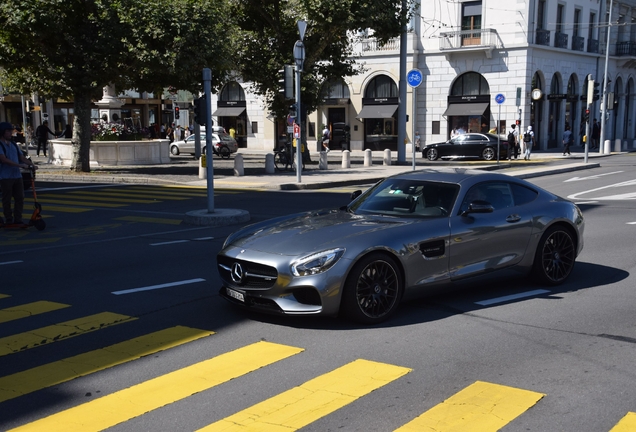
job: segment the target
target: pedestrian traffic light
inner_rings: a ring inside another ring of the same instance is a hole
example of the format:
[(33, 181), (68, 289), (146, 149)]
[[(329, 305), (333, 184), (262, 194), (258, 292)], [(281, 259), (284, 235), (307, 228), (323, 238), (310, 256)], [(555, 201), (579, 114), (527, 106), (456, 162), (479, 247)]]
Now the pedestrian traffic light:
[(600, 83), (598, 82), (593, 81), (593, 100), (595, 101), (600, 99), (599, 90)]
[(205, 126), (207, 121), (208, 113), (208, 108), (207, 99), (203, 96), (194, 100), (194, 121), (201, 126)]
[(175, 106), (174, 109), (174, 116), (175, 120), (178, 120), (180, 117), (180, 108), (177, 106)]
[(585, 111), (585, 122), (588, 123), (589, 123), (589, 119), (590, 111), (591, 110), (587, 109)]
[(285, 65), (284, 68), (279, 70), (279, 93), (283, 94), (286, 99), (294, 99), (294, 67), (291, 65)]
[(297, 104), (293, 104), (289, 106), (289, 116), (295, 118), (297, 117), (297, 112), (298, 112), (297, 108)]

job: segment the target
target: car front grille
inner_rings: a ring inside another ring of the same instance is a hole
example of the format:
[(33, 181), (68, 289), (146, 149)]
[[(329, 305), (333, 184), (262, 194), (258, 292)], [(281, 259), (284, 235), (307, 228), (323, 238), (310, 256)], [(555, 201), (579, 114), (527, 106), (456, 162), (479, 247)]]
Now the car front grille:
[[(232, 285), (247, 288), (265, 289), (270, 288), (274, 285), (278, 277), (278, 273), (275, 267), (265, 265), (243, 260), (240, 260), (221, 255), (217, 257), (217, 261), (219, 272), (224, 281)], [(243, 272), (243, 279), (239, 282), (235, 281), (231, 276), (232, 269), (235, 264), (239, 264)]]

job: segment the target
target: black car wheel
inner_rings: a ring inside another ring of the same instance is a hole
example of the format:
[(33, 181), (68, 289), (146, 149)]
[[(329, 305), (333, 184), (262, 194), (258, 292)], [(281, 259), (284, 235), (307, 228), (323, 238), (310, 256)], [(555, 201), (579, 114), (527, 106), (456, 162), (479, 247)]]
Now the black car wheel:
[(179, 149), (176, 145), (172, 145), (170, 149), (172, 155), (176, 156), (180, 154)]
[(438, 150), (435, 148), (430, 148), (426, 150), (426, 157), (428, 160), (433, 161), (437, 160), (439, 156)]
[(229, 159), (231, 154), (230, 149), (226, 146), (221, 146), (218, 150), (219, 153), (221, 158), (224, 159)]
[(362, 258), (353, 268), (345, 285), (342, 302), (343, 311), (347, 317), (355, 321), (367, 324), (373, 324), (381, 322), (389, 318), (397, 309), (402, 293), (402, 277), (395, 260), (386, 254), (374, 253)]
[(564, 282), (569, 276), (574, 266), (576, 253), (574, 240), (570, 232), (562, 226), (556, 226), (548, 229), (539, 242), (535, 256), (533, 271), (533, 275), (539, 282), (549, 285), (558, 285)]
[(482, 158), (485, 160), (490, 161), (496, 158), (496, 154), (495, 150), (491, 147), (487, 147), (483, 149), (482, 154)]

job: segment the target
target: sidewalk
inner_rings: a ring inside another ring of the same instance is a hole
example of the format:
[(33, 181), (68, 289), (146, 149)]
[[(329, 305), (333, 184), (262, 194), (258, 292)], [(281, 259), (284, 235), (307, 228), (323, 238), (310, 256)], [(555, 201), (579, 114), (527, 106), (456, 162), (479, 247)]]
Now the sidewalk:
[[(301, 183), (297, 182), (296, 172), (292, 171), (270, 174), (265, 173), (265, 156), (269, 151), (260, 150), (240, 149), (245, 161), (245, 176), (233, 176), (233, 169), (226, 168), (233, 165), (234, 156), (220, 169), (214, 166), (214, 188), (225, 189), (260, 189), (283, 190), (318, 189), (333, 187), (373, 183), (387, 176), (413, 171), (411, 154), (406, 154), (406, 165), (382, 166), (383, 152), (373, 152), (372, 167), (363, 167), (363, 152), (351, 152), (351, 168), (341, 168), (342, 153), (334, 150), (328, 154), (329, 170), (319, 170), (317, 162), (320, 157), (318, 151), (311, 154), (312, 163), (301, 173)], [(46, 158), (32, 155), (32, 159), (39, 167), (36, 181), (59, 181), (79, 183), (112, 183), (167, 184), (198, 187), (206, 187), (207, 180), (198, 178), (198, 163), (192, 160), (174, 159), (172, 163), (161, 165), (99, 167), (95, 168), (89, 173), (71, 173), (67, 167), (48, 164)], [(475, 161), (429, 161), (421, 157), (421, 153), (416, 155), (416, 170), (435, 167), (458, 167), (474, 169), (501, 170), (501, 172), (522, 178), (526, 178), (598, 167), (600, 159), (611, 156), (594, 152), (588, 153), (588, 164), (584, 163), (584, 156), (582, 147), (572, 148), (572, 155), (563, 157), (560, 149), (534, 152), (530, 161), (519, 160), (495, 162)], [(215, 157), (214, 163), (222, 165)], [(394, 164), (396, 157), (395, 152), (392, 156)]]

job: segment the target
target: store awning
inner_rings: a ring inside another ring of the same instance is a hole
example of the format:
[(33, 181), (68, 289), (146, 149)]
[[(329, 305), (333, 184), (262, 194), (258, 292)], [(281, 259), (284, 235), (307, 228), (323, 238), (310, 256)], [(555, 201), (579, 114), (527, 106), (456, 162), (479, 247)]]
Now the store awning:
[(234, 117), (238, 116), (243, 113), (244, 110), (245, 112), (245, 107), (221, 107), (223, 108), (219, 108), (211, 115), (213, 116), (228, 117)]
[(469, 116), (482, 115), (488, 107), (489, 103), (461, 103), (457, 104), (450, 104), (446, 110), (443, 114), (444, 117), (451, 116)]
[(357, 116), (357, 118), (361, 119), (372, 118), (379, 118), (383, 119), (392, 117), (398, 107), (397, 105), (365, 105)]

